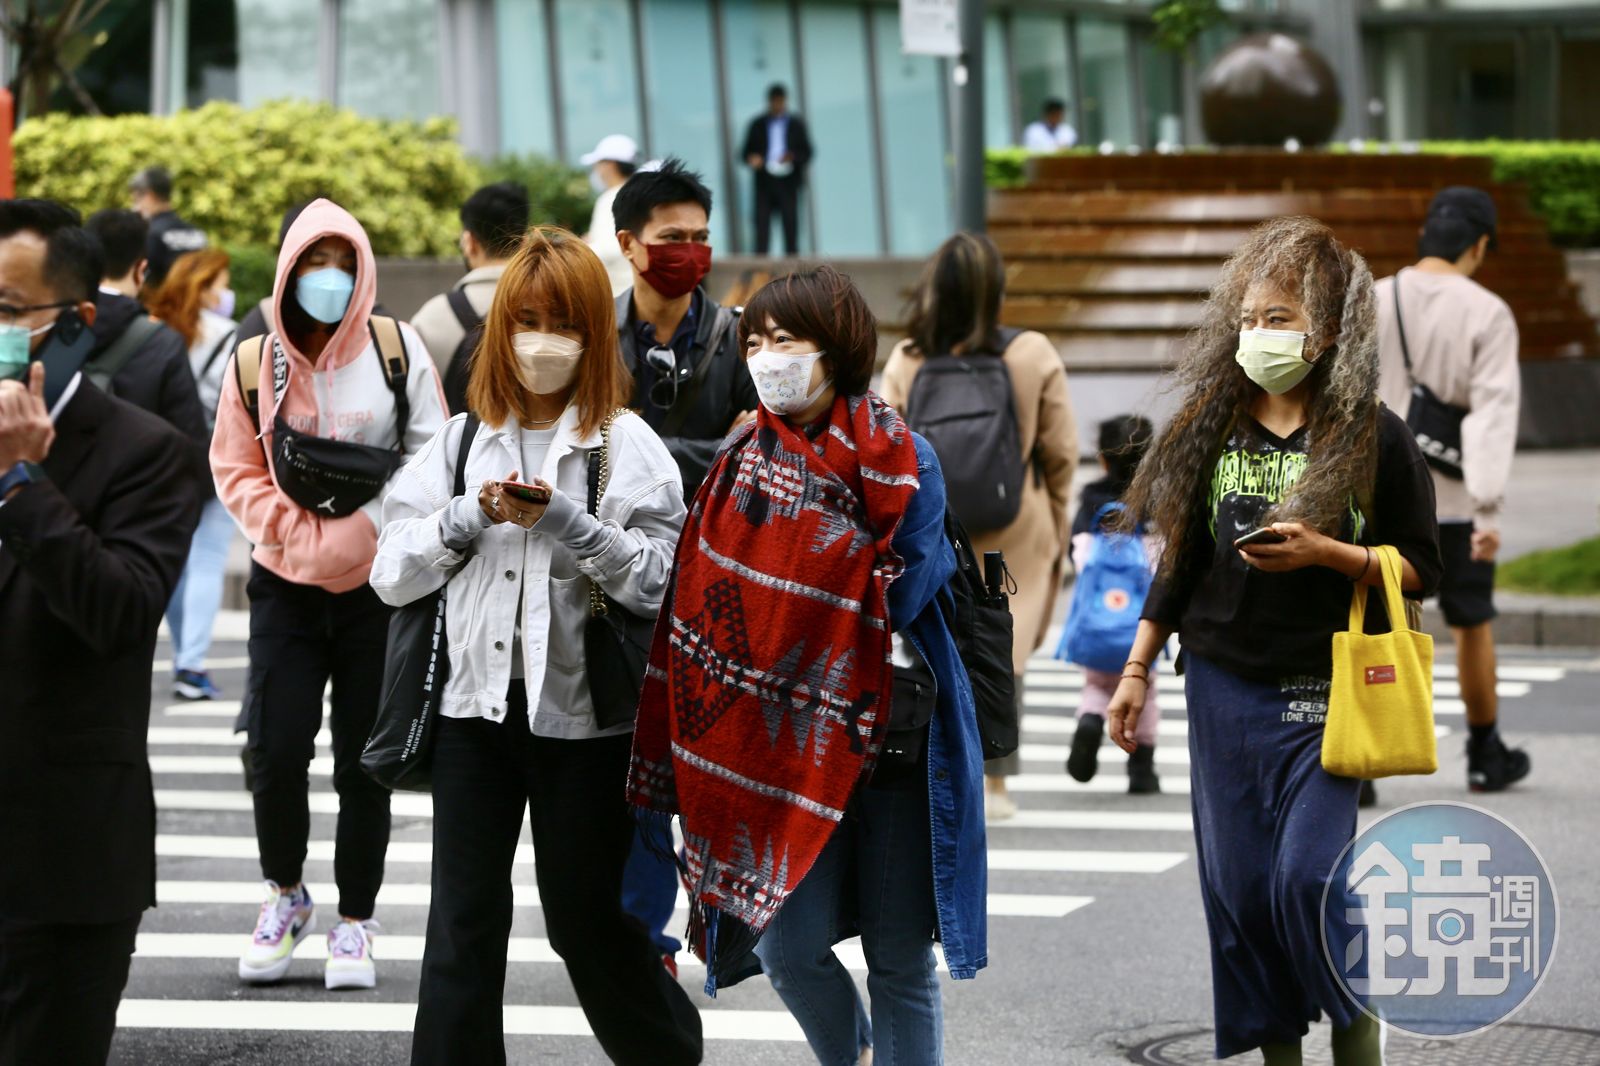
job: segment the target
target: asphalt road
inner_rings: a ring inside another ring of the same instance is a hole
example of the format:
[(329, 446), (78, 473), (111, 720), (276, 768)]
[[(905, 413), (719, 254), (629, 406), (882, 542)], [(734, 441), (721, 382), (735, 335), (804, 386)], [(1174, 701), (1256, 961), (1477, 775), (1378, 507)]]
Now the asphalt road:
[[(1018, 819), (990, 829), (991, 965), (975, 981), (945, 984), (947, 1061), (954, 1064), (1116, 1063), (1150, 1040), (1210, 1028), (1208, 956), (1189, 827), (1185, 723), (1179, 679), (1163, 678), (1164, 726), (1157, 760), (1166, 793), (1152, 797), (1127, 797), (1120, 758), (1107, 747), (1100, 780), (1085, 788), (1061, 771), (1077, 696), (1075, 676), (1052, 663), (1031, 674)], [(229, 704), (177, 704), (168, 694), (164, 642), (152, 677), (151, 756), (158, 791), (160, 907), (146, 914), (112, 1059), (127, 1064), (352, 1066), (406, 1061), (428, 898), (429, 799), (399, 794), (376, 949), (381, 982), (373, 991), (328, 993), (322, 988), (322, 933), (333, 916), (331, 853), (335, 803), (325, 768), (313, 767), (313, 852), (306, 874), (322, 910), (285, 983), (274, 988), (243, 988), (235, 978), (235, 958), (248, 940), (261, 896), (248, 793), (243, 788)], [(1510, 793), (1471, 799), (1504, 815), (1530, 837), (1552, 869), (1561, 903), (1560, 941), (1547, 980), (1515, 1022), (1600, 1031), (1600, 861), (1595, 857), (1595, 804), (1600, 768), (1600, 659), (1526, 651), (1505, 654), (1503, 731), (1533, 752), (1534, 776)], [(511, 1062), (604, 1063), (587, 1033), (564, 974), (543, 940), (540, 910), (519, 900), (506, 998)], [(799, 1064), (814, 1061), (772, 991), (759, 977), (709, 1000), (700, 994), (698, 972), (685, 964), (683, 978), (705, 1013), (708, 1063)], [(1466, 799), (1461, 745), (1464, 728), (1446, 660), (1437, 694), (1442, 769), (1432, 778), (1390, 780), (1379, 785), (1384, 807), (1428, 799)], [(1530, 1049), (1539, 1031), (1526, 1028), (1428, 1050), (1396, 1037), (1391, 1057), (1409, 1048), (1428, 1063), (1487, 1064), (1490, 1043)], [(243, 687), (244, 645), (226, 640), (214, 648), (225, 696), (236, 700)], [(1578, 1049), (1571, 1058), (1516, 1051), (1502, 1061), (1600, 1063), (1600, 1039), (1561, 1037)], [(532, 866), (520, 865), (516, 882), (532, 888)]]

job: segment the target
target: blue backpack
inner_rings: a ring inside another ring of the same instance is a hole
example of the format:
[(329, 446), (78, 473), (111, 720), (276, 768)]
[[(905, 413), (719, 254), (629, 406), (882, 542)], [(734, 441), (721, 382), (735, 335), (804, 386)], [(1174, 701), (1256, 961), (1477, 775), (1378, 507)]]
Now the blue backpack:
[(1152, 580), (1142, 535), (1107, 532), (1102, 526), (1107, 516), (1122, 510), (1124, 505), (1113, 501), (1102, 506), (1094, 517), (1091, 547), (1076, 580), (1068, 616), (1056, 658), (1103, 672), (1120, 673), (1132, 648), (1140, 617)]

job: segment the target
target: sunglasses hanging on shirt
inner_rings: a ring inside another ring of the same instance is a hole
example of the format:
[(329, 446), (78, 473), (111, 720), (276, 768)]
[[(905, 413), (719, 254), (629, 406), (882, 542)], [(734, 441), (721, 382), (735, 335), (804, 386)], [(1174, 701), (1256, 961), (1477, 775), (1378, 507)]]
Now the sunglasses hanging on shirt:
[(676, 352), (671, 348), (657, 345), (646, 350), (645, 361), (657, 375), (649, 390), (649, 398), (652, 405), (664, 411), (672, 408), (677, 402), (680, 384), (688, 376), (689, 368), (685, 367), (680, 371)]

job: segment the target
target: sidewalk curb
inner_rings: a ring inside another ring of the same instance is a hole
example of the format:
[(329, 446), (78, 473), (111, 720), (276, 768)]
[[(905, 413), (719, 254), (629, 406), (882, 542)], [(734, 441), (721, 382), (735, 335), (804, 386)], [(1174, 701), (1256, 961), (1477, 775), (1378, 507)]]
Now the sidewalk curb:
[[(1557, 647), (1600, 649), (1600, 598), (1540, 596), (1500, 593), (1496, 597), (1499, 613), (1493, 624), (1495, 640), (1500, 644), (1533, 647)], [(1452, 636), (1435, 602), (1430, 602), (1424, 609), (1423, 628), (1438, 640), (1448, 641)]]

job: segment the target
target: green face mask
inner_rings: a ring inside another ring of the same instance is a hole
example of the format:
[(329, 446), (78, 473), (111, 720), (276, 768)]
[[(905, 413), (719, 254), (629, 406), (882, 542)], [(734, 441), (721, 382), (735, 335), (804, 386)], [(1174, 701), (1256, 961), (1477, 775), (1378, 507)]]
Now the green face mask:
[(1253, 382), (1272, 395), (1284, 394), (1303, 381), (1313, 368), (1313, 364), (1304, 358), (1306, 334), (1298, 331), (1286, 330), (1254, 329), (1241, 332), (1236, 361)]

